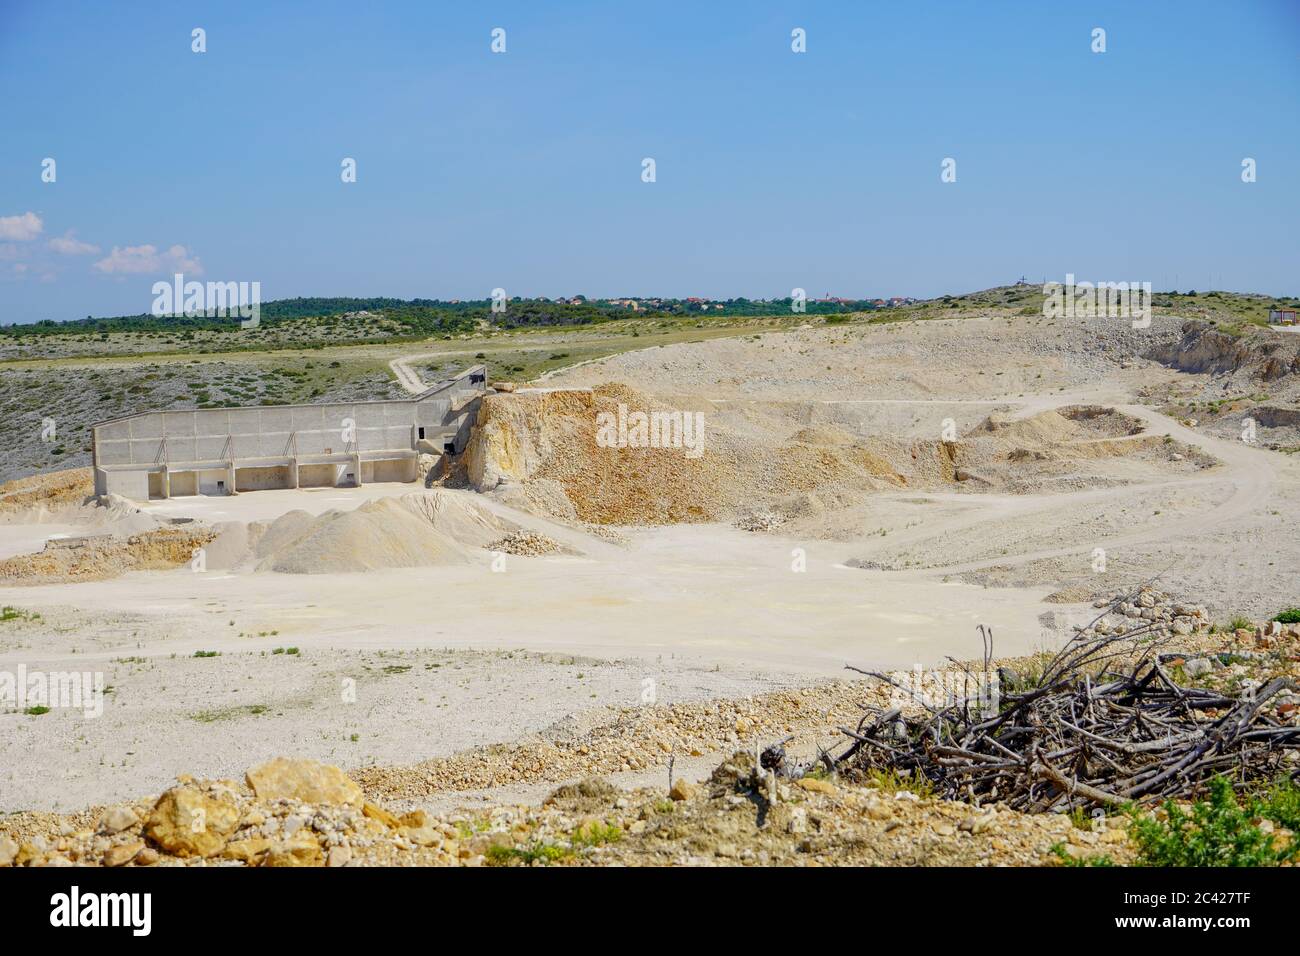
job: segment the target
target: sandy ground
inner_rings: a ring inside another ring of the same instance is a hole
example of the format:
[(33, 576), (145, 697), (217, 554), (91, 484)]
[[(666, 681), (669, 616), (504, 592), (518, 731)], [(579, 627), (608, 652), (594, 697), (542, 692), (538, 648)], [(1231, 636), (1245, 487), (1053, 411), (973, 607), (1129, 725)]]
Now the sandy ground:
[[(102, 716), (0, 714), (0, 809), (81, 805), (159, 788), (176, 772), (229, 775), (262, 756), (289, 752), (350, 766), (405, 763), (533, 733), (605, 706), (634, 703), (648, 678), (668, 700), (734, 696), (843, 674), (844, 664), (899, 670), (979, 654), (978, 623), (992, 626), (999, 656), (1014, 656), (1054, 645), (1092, 610), (1086, 603), (1043, 603), (1063, 586), (1106, 590), (1162, 573), (1162, 586), (1225, 613), (1269, 613), (1300, 600), (1292, 569), (1300, 559), (1300, 461), (1191, 429), (1135, 400), (1140, 385), (1174, 373), (1085, 342), (1062, 341), (1058, 329), (969, 322), (811, 330), (648, 349), (551, 375), (546, 385), (584, 387), (612, 380), (712, 405), (725, 420), (763, 430), (830, 419), (861, 434), (932, 437), (946, 417), (967, 429), (994, 410), (1019, 416), (1072, 404), (1106, 403), (1140, 420), (1149, 435), (1169, 436), (1218, 459), (1211, 468), (1114, 458), (1104, 481), (1060, 482), (1023, 493), (899, 489), (767, 534), (711, 524), (622, 529), (626, 544), (607, 541), (461, 490), (502, 517), (552, 536), (573, 554), (506, 558), (501, 571), (481, 548), (469, 565), (324, 575), (175, 570), (77, 584), (4, 587), (0, 602), (43, 614), (43, 621), (0, 623), (0, 669), (99, 669), (113, 688)], [(294, 508), (317, 514), (411, 491), (411, 485), (374, 485), (355, 490), (278, 491), (149, 503), (147, 513), (217, 522), (270, 520)], [(0, 557), (37, 549), (51, 533), (69, 533), (75, 526), (22, 524), (0, 527)], [(338, 703), (340, 683), (351, 678), (363, 689), (356, 704)], [(1097, 548), (1106, 551), (1107, 570), (1095, 570)]]

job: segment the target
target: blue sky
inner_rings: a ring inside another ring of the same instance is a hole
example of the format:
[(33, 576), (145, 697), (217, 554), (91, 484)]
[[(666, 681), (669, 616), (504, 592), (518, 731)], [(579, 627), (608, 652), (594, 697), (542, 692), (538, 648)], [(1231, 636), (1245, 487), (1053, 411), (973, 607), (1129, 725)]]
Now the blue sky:
[[(1001, 285), (1019, 278), (1151, 281), (1157, 287), (1300, 293), (1300, 2), (834, 2), (274, 3), (0, 2), (0, 322), (147, 312), (153, 283), (181, 266), (191, 278), (261, 282), (263, 299), (308, 295), (485, 298), (495, 286), (516, 294), (783, 296), (799, 286), (814, 296), (932, 295)], [(357, 159), (357, 183), (340, 182), (342, 158)], [(791, 53), (790, 31), (807, 30), (807, 53)], [(506, 54), (490, 52), (492, 28), (506, 29)], [(207, 53), (191, 52), (192, 28), (206, 29)], [(1257, 182), (1241, 182), (1242, 158), (1257, 160)], [(957, 182), (940, 182), (941, 161), (956, 159)], [(657, 182), (641, 182), (642, 158), (655, 158)], [(57, 160), (57, 182), (41, 182), (43, 158)], [(1106, 29), (1106, 53), (1091, 52), (1093, 27)]]

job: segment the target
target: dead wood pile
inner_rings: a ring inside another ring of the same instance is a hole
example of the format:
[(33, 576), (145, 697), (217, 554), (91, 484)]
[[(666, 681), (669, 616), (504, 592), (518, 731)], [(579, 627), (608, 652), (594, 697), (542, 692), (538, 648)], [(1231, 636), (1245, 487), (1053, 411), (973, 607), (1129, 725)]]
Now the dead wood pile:
[[(840, 754), (823, 754), (823, 762), (840, 773), (865, 774), (877, 769), (926, 778), (940, 797), (978, 802), (995, 800), (1025, 812), (1061, 811), (1194, 796), (1212, 776), (1227, 775), (1237, 786), (1299, 772), (1285, 752), (1300, 748), (1300, 729), (1278, 715), (1269, 702), (1295, 684), (1282, 677), (1232, 693), (1179, 685), (1169, 671), (1169, 656), (1156, 653), (1159, 642), (1137, 631), (1121, 637), (1097, 635), (1090, 624), (1048, 663), (1041, 677), (1020, 687), (1001, 686), (995, 702), (986, 694), (936, 703), (920, 701), (925, 713), (907, 715), (916, 708), (868, 708), (856, 728), (840, 728), (848, 739)], [(973, 685), (988, 687), (993, 681), (991, 632), (981, 629), (986, 648), (982, 674), (964, 668)], [(870, 673), (902, 690), (910, 690), (889, 675)]]

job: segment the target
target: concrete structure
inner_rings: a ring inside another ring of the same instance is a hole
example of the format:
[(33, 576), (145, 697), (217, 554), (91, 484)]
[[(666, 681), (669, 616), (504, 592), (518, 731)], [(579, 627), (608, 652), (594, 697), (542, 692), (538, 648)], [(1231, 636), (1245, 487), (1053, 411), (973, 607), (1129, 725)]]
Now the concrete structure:
[(1297, 325), (1297, 310), (1294, 308), (1280, 308), (1278, 309), (1270, 309), (1269, 318), (1269, 323), (1276, 325)]
[(218, 495), (273, 488), (324, 487), (354, 487), (370, 482), (418, 480), (420, 454), (457, 454), (464, 450), (480, 397), (487, 391), (485, 366), (479, 365), (408, 399), (310, 405), (289, 405), (145, 412), (92, 425), (95, 493), (116, 494), (138, 500), (186, 495)]

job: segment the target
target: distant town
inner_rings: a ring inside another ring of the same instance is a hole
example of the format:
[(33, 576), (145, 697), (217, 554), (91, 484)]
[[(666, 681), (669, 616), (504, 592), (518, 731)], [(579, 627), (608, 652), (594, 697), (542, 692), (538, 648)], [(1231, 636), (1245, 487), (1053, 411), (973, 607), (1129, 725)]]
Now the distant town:
[[(590, 299), (582, 295), (549, 299), (540, 296), (536, 301), (548, 301), (573, 305), (585, 304), (620, 307), (634, 311), (679, 312), (694, 312), (725, 311), (729, 309), (751, 309), (756, 305), (774, 305), (786, 307), (793, 303), (793, 296), (777, 299), (749, 299), (744, 297), (721, 300), (690, 296), (685, 298), (634, 297), (599, 299)], [(832, 296), (828, 293), (822, 297), (805, 299), (809, 306), (836, 307), (849, 311), (905, 306), (917, 302), (917, 298), (896, 296), (887, 298), (853, 299)]]

